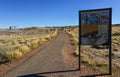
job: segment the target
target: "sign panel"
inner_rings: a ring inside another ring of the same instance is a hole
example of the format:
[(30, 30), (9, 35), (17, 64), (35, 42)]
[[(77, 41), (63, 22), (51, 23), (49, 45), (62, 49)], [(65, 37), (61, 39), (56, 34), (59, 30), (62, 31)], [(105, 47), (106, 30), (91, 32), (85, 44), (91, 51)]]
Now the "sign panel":
[(82, 11), (80, 15), (81, 15), (81, 44), (84, 45), (97, 45), (108, 44), (108, 38), (109, 40), (108, 36), (109, 32), (109, 28), (110, 16), (109, 18), (110, 14), (109, 16), (110, 11), (106, 9), (107, 10), (101, 10), (87, 11)]
[[(99, 63), (106, 63), (105, 69), (106, 68), (110, 69), (109, 70), (109, 74), (112, 74), (112, 68), (111, 51), (111, 14), (112, 16), (111, 12), (112, 10), (111, 8), (107, 8), (105, 9), (101, 9), (89, 10), (85, 10), (79, 11), (79, 55), (81, 55), (82, 54), (88, 56), (84, 58), (87, 58), (94, 63), (99, 65)], [(84, 62), (83, 57), (79, 56), (79, 63)], [(110, 56), (106, 57), (101, 56), (100, 55), (104, 54), (105, 53)], [(98, 66), (97, 68), (103, 68)], [(102, 51), (102, 53), (100, 53), (99, 52), (100, 51)], [(98, 55), (98, 53), (99, 53), (99, 55), (99, 56), (95, 56)], [(80, 69), (80, 65), (81, 65), (80, 63), (79, 67)], [(107, 51), (108, 49), (108, 53)]]

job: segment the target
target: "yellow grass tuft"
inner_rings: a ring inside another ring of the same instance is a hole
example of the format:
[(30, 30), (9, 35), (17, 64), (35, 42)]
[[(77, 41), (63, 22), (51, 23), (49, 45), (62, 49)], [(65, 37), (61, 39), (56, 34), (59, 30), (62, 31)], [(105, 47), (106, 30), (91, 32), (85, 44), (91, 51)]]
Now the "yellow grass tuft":
[(76, 46), (75, 55), (78, 56), (79, 56), (78, 46), (77, 48)]
[(46, 40), (50, 40), (51, 38), (50, 34), (49, 36), (48, 34), (45, 38)]
[(39, 40), (38, 43), (40, 45), (41, 45), (48, 41), (49, 40), (47, 40), (43, 38)]
[(26, 45), (22, 45), (19, 50), (21, 51), (19, 52), (22, 52), (24, 54), (30, 51), (30, 48)]
[(31, 43), (32, 48), (34, 48), (38, 47), (38, 40), (32, 40)]
[(22, 56), (23, 55), (22, 52), (19, 51), (19, 49), (17, 49), (11, 52), (13, 56), (14, 59), (16, 59)]

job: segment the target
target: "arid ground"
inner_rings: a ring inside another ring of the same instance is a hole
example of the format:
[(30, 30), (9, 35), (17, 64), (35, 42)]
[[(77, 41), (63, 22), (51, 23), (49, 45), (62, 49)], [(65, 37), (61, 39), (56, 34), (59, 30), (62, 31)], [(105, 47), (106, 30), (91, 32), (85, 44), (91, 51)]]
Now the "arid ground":
[[(4, 31), (6, 32), (1, 31), (0, 42), (1, 47), (0, 52), (0, 73), (1, 77), (110, 77), (112, 76), (106, 75), (100, 75), (103, 74), (108, 74), (108, 52), (106, 48), (104, 47), (99, 47), (99, 49), (96, 49), (89, 46), (82, 46), (81, 57), (81, 69), (79, 70), (78, 59), (79, 61), (78, 54), (78, 27), (65, 27), (64, 29), (58, 28), (50, 29), (45, 29), (31, 28), (18, 30), (22, 32), (15, 33), (17, 32), (10, 32)], [(112, 35), (113, 45), (112, 45), (114, 49), (113, 50), (113, 76), (111, 77), (119, 77), (119, 46), (118, 48), (119, 42), (118, 44), (119, 38), (119, 27), (113, 27), (113, 31)]]

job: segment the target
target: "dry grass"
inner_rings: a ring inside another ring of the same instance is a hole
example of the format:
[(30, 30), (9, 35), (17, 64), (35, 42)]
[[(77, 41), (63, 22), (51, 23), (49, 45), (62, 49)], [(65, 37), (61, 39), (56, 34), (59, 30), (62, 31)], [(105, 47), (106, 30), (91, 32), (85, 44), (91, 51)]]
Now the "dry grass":
[(21, 54), (24, 54), (30, 51), (30, 48), (26, 45), (21, 45), (23, 46), (19, 47), (19, 51), (23, 53)]
[[(94, 49), (90, 47), (84, 47), (84, 46), (80, 49), (82, 50), (81, 53), (82, 61), (83, 63), (87, 63), (88, 64), (94, 68), (97, 68), (98, 66), (99, 70), (106, 71), (108, 71), (108, 55), (109, 55), (108, 51), (104, 50), (109, 47), (103, 46), (99, 46), (98, 49)], [(112, 30), (112, 50), (113, 50), (112, 54), (112, 58), (113, 66), (112, 65), (113, 69), (114, 74), (115, 72), (114, 77), (117, 73), (118, 75), (118, 69), (116, 72), (116, 69), (120, 68), (120, 59), (119, 61), (120, 55), (119, 57), (120, 53), (120, 27), (114, 27), (113, 25)], [(78, 37), (78, 27), (70, 27), (72, 28), (67, 28), (65, 29), (66, 33), (70, 36), (72, 42), (73, 43), (71, 44), (76, 46), (75, 55), (78, 56), (79, 56), (78, 47), (78, 39), (77, 41)]]
[[(49, 40), (57, 36), (57, 29), (45, 29), (47, 28), (43, 29), (40, 29), (34, 28), (34, 31), (33, 28), (29, 28), (31, 29), (23, 29), (21, 34), (19, 35), (16, 34), (12, 35), (14, 34), (8, 35), (0, 36), (0, 63), (2, 63), (13, 60), (14, 59), (16, 59), (20, 57), (33, 49), (36, 48), (41, 45), (45, 43)], [(3, 32), (2, 34), (4, 34)]]
[(31, 43), (32, 48), (34, 48), (38, 47), (38, 40), (32, 40)]

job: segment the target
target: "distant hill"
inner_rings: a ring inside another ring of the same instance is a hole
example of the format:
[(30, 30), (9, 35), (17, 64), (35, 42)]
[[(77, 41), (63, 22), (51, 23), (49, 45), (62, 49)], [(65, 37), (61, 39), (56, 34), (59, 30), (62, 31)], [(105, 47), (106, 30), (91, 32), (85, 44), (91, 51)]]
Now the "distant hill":
[(120, 24), (112, 24), (112, 26), (120, 26)]

